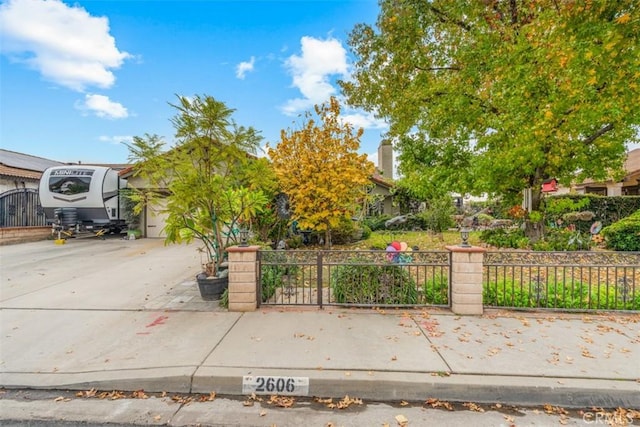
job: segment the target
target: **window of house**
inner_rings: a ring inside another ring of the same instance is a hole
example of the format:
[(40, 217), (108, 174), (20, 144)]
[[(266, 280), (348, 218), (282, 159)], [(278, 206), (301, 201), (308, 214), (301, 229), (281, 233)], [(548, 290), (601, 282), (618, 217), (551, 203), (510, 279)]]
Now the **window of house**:
[(605, 196), (607, 195), (607, 188), (605, 187), (586, 187), (585, 192), (585, 193), (589, 194), (593, 194)]

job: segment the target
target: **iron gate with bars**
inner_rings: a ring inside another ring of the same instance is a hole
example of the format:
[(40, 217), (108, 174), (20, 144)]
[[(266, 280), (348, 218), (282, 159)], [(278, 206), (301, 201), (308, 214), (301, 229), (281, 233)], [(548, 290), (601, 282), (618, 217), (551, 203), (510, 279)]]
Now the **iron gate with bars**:
[(488, 307), (559, 310), (566, 311), (605, 310), (640, 311), (640, 252), (600, 252), (596, 251), (560, 252), (490, 251), (485, 254), (484, 263), (484, 305)]
[(37, 189), (25, 188), (12, 190), (0, 194), (0, 227), (18, 227), (41, 226), (47, 226), (44, 212), (40, 203)]
[(449, 251), (412, 251), (391, 253), (382, 251), (311, 250), (261, 250), (258, 255), (259, 262), (257, 287), (258, 300), (261, 305), (291, 305), (375, 307), (397, 307), (450, 306), (450, 267), (451, 259)]

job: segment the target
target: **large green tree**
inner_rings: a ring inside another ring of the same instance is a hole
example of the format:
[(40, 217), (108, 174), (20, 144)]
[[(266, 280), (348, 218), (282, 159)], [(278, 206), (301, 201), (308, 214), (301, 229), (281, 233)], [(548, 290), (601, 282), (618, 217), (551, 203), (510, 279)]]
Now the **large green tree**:
[(546, 179), (555, 178), (565, 183), (587, 177), (602, 179), (620, 172), (625, 155), (625, 143), (637, 141), (640, 120), (640, 3), (636, 0), (381, 0), (376, 27), (359, 23), (351, 33), (349, 43), (356, 57), (353, 81), (340, 82), (350, 104), (371, 111), (390, 122), (389, 134), (399, 150), (400, 170), (409, 182), (428, 193), (442, 190), (512, 196), (515, 202), (528, 187), (533, 190), (533, 209), (539, 207), (541, 183)]

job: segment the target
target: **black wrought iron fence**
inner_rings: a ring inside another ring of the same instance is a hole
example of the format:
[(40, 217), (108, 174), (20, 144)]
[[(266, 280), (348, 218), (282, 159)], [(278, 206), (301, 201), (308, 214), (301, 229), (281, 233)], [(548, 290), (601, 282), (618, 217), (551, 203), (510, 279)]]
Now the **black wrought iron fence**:
[(46, 219), (41, 205), (39, 199), (37, 189), (26, 188), (10, 190), (0, 194), (0, 227), (15, 227), (46, 226)]
[(524, 309), (534, 309), (538, 308), (581, 311), (586, 310), (625, 310), (636, 311), (640, 310), (640, 252), (551, 252), (502, 251), (498, 252), (487, 252), (484, 259), (483, 302), (486, 307), (502, 307)]
[(263, 305), (312, 305), (317, 306), (332, 305), (370, 307), (383, 307), (450, 306), (450, 253), (446, 251), (412, 251), (389, 253), (382, 251), (310, 250), (264, 250), (259, 253), (258, 301)]

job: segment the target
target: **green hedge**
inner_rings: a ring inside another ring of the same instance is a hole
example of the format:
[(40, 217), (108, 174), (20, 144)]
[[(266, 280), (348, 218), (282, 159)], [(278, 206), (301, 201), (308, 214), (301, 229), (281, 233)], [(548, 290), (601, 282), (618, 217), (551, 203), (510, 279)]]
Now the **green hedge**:
[(551, 196), (545, 199), (545, 218), (548, 223), (554, 223), (566, 213), (580, 211), (591, 211), (594, 215), (594, 219), (587, 221), (577, 221), (576, 225), (580, 231), (587, 231), (594, 221), (600, 221), (605, 227), (630, 215), (640, 209), (640, 196), (603, 196), (587, 194), (587, 195), (572, 195), (565, 195)]
[(508, 280), (498, 283), (484, 284), (483, 305), (497, 307), (538, 308), (552, 308), (585, 310), (590, 309), (613, 310), (640, 310), (640, 294), (637, 290), (629, 295), (625, 295), (615, 286), (594, 286), (590, 284), (578, 282), (568, 283), (551, 283), (540, 286), (533, 284), (523, 285)]
[(610, 249), (618, 251), (640, 251), (640, 209), (631, 215), (617, 222), (606, 227), (602, 231), (602, 233), (605, 238), (606, 246)]

